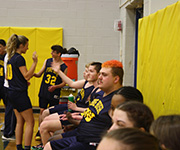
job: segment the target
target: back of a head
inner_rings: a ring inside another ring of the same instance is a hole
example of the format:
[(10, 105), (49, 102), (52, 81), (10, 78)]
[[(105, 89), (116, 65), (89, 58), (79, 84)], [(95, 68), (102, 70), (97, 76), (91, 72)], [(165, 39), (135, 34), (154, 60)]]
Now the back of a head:
[(20, 35), (12, 34), (8, 40), (7, 45), (7, 50), (6, 48), (8, 55), (8, 59), (9, 59), (14, 55), (16, 51), (20, 46), (22, 44), (24, 47), (25, 45), (29, 40), (28, 38), (22, 35)]
[(165, 116), (161, 116), (153, 122), (151, 126), (150, 131), (160, 142), (160, 145), (163, 146), (169, 150), (180, 150), (180, 141), (179, 143), (180, 135), (180, 115), (169, 115)]
[(129, 101), (130, 102), (125, 102), (121, 104), (116, 107), (117, 110), (121, 110), (127, 113), (128, 118), (133, 122), (134, 127), (139, 128), (144, 128), (145, 130), (145, 131), (149, 132), (149, 127), (150, 129), (151, 124), (154, 120), (154, 117), (152, 112), (149, 107), (144, 104), (139, 102)]
[(51, 48), (52, 50), (58, 52), (56, 53), (66, 54), (67, 53), (67, 49), (62, 47), (63, 46), (57, 45), (53, 45)]
[(112, 139), (116, 140), (119, 144), (119, 149), (121, 150), (125, 150), (120, 148), (122, 147), (124, 147), (125, 149), (126, 150), (159, 150), (159, 146), (158, 141), (154, 136), (146, 132), (144, 132), (138, 129), (132, 128), (122, 128), (114, 130), (113, 130), (107, 133), (104, 138)]
[(118, 95), (122, 95), (125, 99), (127, 101), (137, 101), (143, 103), (143, 96), (141, 92), (137, 89), (133, 87), (129, 86), (124, 86), (120, 88), (115, 94)]
[(0, 44), (4, 46), (6, 46), (6, 44), (5, 40), (1, 39), (0, 40)]
[(95, 68), (94, 68), (97, 72), (98, 74), (101, 69), (101, 67), (102, 63), (100, 62), (93, 62), (89, 64), (92, 66), (95, 66)]

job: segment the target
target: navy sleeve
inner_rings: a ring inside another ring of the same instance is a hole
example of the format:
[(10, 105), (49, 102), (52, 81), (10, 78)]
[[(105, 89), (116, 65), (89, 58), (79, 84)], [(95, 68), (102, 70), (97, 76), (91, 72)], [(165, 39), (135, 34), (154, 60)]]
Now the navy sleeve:
[(20, 54), (17, 58), (16, 56), (16, 63), (17, 67), (26, 66), (26, 63), (24, 57), (23, 58)]

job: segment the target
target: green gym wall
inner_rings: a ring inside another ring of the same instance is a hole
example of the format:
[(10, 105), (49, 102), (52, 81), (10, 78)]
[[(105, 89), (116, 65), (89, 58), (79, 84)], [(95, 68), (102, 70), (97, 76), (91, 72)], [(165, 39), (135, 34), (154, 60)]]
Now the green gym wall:
[(152, 110), (156, 118), (161, 115), (174, 114), (180, 114), (180, 14), (180, 0), (178, 2), (141, 19), (140, 19), (139, 23), (138, 34), (138, 54), (137, 77), (137, 88), (143, 93), (145, 102)]
[[(61, 28), (45, 28), (21, 27), (0, 27), (0, 38), (1, 38), (7, 41), (10, 36), (14, 33), (18, 35), (22, 35), (26, 36), (29, 40), (29, 48), (27, 52), (22, 56), (24, 56), (26, 60), (26, 64), (28, 69), (30, 68), (33, 61), (32, 59), (32, 55), (34, 51), (36, 51), (38, 56), (38, 63), (35, 72), (39, 72), (45, 60), (46, 59), (51, 57), (51, 46), (57, 44), (62, 45), (63, 41), (63, 29)], [(37, 106), (39, 105), (39, 101), (38, 96), (39, 91), (42, 78), (36, 78), (34, 77), (30, 79), (30, 85), (28, 89), (28, 92), (33, 106)], [(2, 100), (0, 104), (1, 105), (3, 105)]]

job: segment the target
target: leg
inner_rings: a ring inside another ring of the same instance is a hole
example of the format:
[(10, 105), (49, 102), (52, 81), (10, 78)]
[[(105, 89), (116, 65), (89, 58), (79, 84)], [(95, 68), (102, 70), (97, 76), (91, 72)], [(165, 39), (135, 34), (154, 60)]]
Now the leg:
[(45, 117), (44, 121), (51, 120), (59, 120), (59, 116), (58, 113), (55, 113), (50, 115), (46, 117)]
[(26, 123), (25, 134), (24, 140), (25, 142), (25, 146), (30, 146), (31, 144), (33, 132), (34, 122), (34, 120), (32, 108), (26, 110), (22, 112), (21, 113), (21, 114), (23, 117)]
[(49, 141), (45, 146), (44, 149), (45, 150), (52, 150), (50, 143)]
[(15, 109), (14, 110), (17, 120), (17, 122), (15, 131), (16, 141), (16, 145), (22, 144), (23, 131), (24, 125), (24, 120), (20, 113)]
[(48, 140), (51, 136), (50, 132), (54, 132), (63, 128), (62, 127), (60, 120), (50, 120), (48, 121), (43, 121), (40, 126), (40, 133), (42, 138), (42, 142), (44, 146), (46, 144)]
[[(41, 121), (43, 121), (45, 117), (46, 117), (50, 115), (49, 109), (51, 108), (46, 108), (48, 109), (45, 109), (42, 113)], [(53, 108), (54, 108), (54, 106), (50, 107)]]

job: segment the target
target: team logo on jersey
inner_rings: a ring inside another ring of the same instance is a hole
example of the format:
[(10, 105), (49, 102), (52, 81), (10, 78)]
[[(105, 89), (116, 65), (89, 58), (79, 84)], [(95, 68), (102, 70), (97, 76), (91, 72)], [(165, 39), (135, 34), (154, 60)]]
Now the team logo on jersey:
[[(102, 101), (98, 99), (94, 99), (91, 103), (90, 106), (93, 106), (95, 108), (97, 116), (98, 114), (99, 116), (99, 114), (104, 107)], [(90, 122), (91, 121), (94, 116), (95, 118), (95, 112), (94, 114), (90, 108), (87, 108), (87, 109), (83, 114), (84, 117), (87, 122)]]

